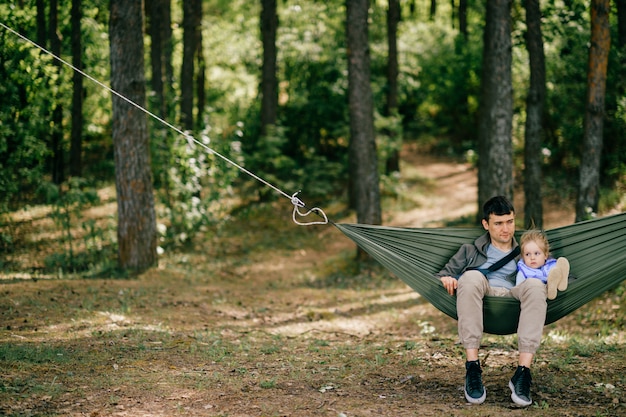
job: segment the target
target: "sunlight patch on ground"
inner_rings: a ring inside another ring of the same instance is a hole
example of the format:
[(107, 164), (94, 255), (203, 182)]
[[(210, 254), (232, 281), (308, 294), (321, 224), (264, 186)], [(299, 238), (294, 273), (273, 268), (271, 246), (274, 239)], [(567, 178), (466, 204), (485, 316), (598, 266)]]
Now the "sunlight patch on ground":
[(113, 324), (123, 324), (128, 323), (126, 316), (109, 312), (99, 312), (99, 314), (109, 319), (109, 321)]
[(93, 312), (93, 317), (86, 319), (72, 319), (67, 322), (58, 323), (47, 326), (31, 332), (25, 336), (20, 336), (21, 339), (35, 340), (39, 339), (52, 340), (69, 340), (89, 336), (95, 332), (109, 332), (122, 329), (146, 331), (149, 332), (170, 332), (160, 324), (142, 324), (138, 319), (116, 313), (105, 311)]
[[(617, 331), (605, 336), (598, 336), (596, 340), (598, 344), (617, 345), (626, 344), (626, 332), (621, 332)], [(566, 331), (560, 330), (551, 330), (545, 337), (551, 342), (557, 344), (570, 344), (575, 336)]]
[(10, 272), (8, 273), (0, 273), (0, 281), (22, 280), (45, 279), (52, 279), (57, 278), (56, 275), (45, 274), (35, 274), (19, 272)]
[[(304, 314), (300, 313), (300, 321), (287, 323), (271, 328), (271, 333), (289, 336), (295, 336), (314, 331), (345, 333), (360, 337), (388, 328), (391, 324), (400, 320), (409, 320), (413, 317), (420, 317), (419, 311), (421, 306), (416, 303), (414, 307), (398, 309), (391, 307), (377, 311), (377, 308), (371, 308), (377, 312), (358, 314), (353, 314), (352, 311), (357, 309), (357, 303), (350, 307), (342, 304), (341, 309), (310, 309), (304, 310)], [(414, 294), (403, 294), (391, 297), (381, 297), (373, 302), (369, 307), (378, 307), (407, 300), (418, 299), (420, 295)], [(416, 325), (416, 335), (420, 328)]]
[(52, 211), (52, 207), (48, 205), (41, 205), (37, 206), (28, 206), (23, 210), (19, 210), (9, 213), (11, 220), (15, 222), (27, 222), (48, 217)]
[[(382, 294), (371, 301), (370, 306), (382, 306), (405, 302), (408, 301), (413, 300), (417, 303), (421, 297), (417, 292), (411, 290), (400, 294)], [(336, 312), (348, 314), (352, 311), (363, 307), (363, 300), (358, 297), (354, 297), (354, 302), (342, 302), (332, 311)], [(327, 309), (319, 309), (319, 312), (330, 311)], [(312, 308), (311, 310), (315, 311), (316, 309)]]
[[(306, 297), (299, 299), (276, 299), (269, 303), (267, 308), (257, 307), (255, 308), (221, 304), (216, 309), (223, 318), (217, 325), (226, 327), (235, 326), (239, 328), (262, 327), (267, 331), (278, 334), (294, 335), (316, 330), (331, 331), (338, 331), (358, 334), (371, 332), (374, 327), (379, 328), (404, 317), (409, 310), (411, 315), (418, 315), (423, 306), (420, 295), (411, 290), (399, 292), (395, 292), (379, 294), (362, 293), (347, 291), (337, 298), (319, 303), (319, 297), (312, 292), (309, 296), (318, 302), (309, 304)], [(374, 326), (364, 323), (376, 323)]]
[(560, 331), (551, 331), (547, 334), (547, 338), (556, 343), (559, 344), (568, 342), (571, 338), (571, 336), (567, 334)]

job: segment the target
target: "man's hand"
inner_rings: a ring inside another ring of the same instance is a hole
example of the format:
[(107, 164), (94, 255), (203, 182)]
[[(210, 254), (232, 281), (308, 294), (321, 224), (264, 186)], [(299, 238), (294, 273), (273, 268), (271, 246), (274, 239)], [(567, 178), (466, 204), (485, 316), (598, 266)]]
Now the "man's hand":
[(444, 277), (442, 277), (441, 280), (442, 284), (446, 290), (450, 295), (454, 295), (455, 290), (456, 290), (458, 285), (458, 281), (452, 277), (448, 276)]

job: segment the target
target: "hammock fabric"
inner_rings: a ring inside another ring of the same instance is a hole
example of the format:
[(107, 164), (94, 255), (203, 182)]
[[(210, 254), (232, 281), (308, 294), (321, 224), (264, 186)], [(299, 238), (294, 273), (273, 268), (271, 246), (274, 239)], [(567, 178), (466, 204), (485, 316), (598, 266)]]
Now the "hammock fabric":
[[(456, 297), (449, 295), (435, 276), (462, 244), (471, 242), (485, 231), (481, 228), (411, 228), (380, 226), (361, 224), (333, 224), (344, 234), (438, 309), (456, 320)], [(626, 278), (626, 213), (595, 219), (545, 231), (550, 243), (551, 254), (555, 257), (563, 256), (569, 259), (571, 273), (567, 291), (559, 293), (556, 299), (548, 301), (546, 324), (552, 323), (567, 315), (606, 291), (616, 286)], [(520, 304), (515, 298), (487, 296), (484, 301), (484, 330), (488, 333), (502, 335), (516, 333), (520, 310)], [(522, 231), (515, 233), (518, 240)]]

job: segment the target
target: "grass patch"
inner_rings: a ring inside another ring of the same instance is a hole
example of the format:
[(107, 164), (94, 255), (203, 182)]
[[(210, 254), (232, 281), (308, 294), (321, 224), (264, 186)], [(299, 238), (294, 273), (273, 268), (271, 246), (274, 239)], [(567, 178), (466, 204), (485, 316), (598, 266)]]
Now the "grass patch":
[(29, 364), (64, 364), (71, 360), (68, 352), (64, 347), (52, 346), (45, 344), (34, 344), (30, 343), (22, 344), (0, 343), (0, 361), (10, 364), (19, 364), (22, 366)]

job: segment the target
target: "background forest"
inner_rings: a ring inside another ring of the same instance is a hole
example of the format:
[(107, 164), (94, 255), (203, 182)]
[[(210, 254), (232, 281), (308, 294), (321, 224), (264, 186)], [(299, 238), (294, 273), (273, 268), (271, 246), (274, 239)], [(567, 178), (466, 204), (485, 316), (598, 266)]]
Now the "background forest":
[[(341, 1), (312, 1), (177, 0), (146, 1), (143, 43), (147, 108), (156, 117), (148, 117), (150, 164), (159, 228), (159, 249), (183, 245), (199, 232), (223, 217), (234, 197), (244, 203), (274, 199), (275, 194), (209, 151), (207, 146), (290, 194), (301, 189), (309, 202), (350, 199), (345, 190), (361, 177), (350, 171), (350, 114), (345, 2)], [(81, 219), (81, 211), (102, 201), (101, 190), (115, 181), (116, 170), (111, 93), (7, 30), (8, 26), (108, 86), (111, 79), (109, 1), (97, 0), (63, 2), (36, 0), (0, 4), (0, 73), (0, 213), (4, 218), (0, 244), (2, 251), (10, 252), (18, 243), (11, 214), (23, 208), (45, 203), (63, 236), (64, 252), (46, 259), (44, 271), (89, 269), (96, 263), (111, 262), (118, 252), (114, 218), (108, 225)], [(485, 2), (420, 0), (378, 1), (369, 2), (368, 31), (375, 139), (381, 192), (391, 196), (399, 194), (397, 154), (403, 143), (413, 143), (419, 151), (478, 163), (484, 30), (488, 13)], [(541, 26), (545, 64), (545, 104), (542, 109), (539, 162), (543, 193), (571, 200), (579, 193), (579, 169), (584, 152), (591, 36), (590, 1), (575, 0), (541, 1)], [(626, 169), (626, 84), (624, 66), (626, 37), (624, 0), (596, 3), (609, 7), (610, 37), (601, 130), (598, 204), (603, 207), (623, 206)], [(510, 137), (516, 190), (520, 190), (529, 160), (524, 154), (530, 75), (526, 3), (513, 1), (510, 11), (511, 43), (512, 129)], [(389, 21), (397, 21), (397, 71), (394, 86), (389, 75)], [(266, 36), (269, 22), (275, 23), (275, 68), (268, 68)], [(69, 231), (78, 224), (85, 230), (80, 246)], [(172, 129), (172, 125), (192, 134), (196, 143)], [(275, 94), (274, 109), (263, 100)], [(395, 19), (389, 11), (398, 6), (400, 13)]]

